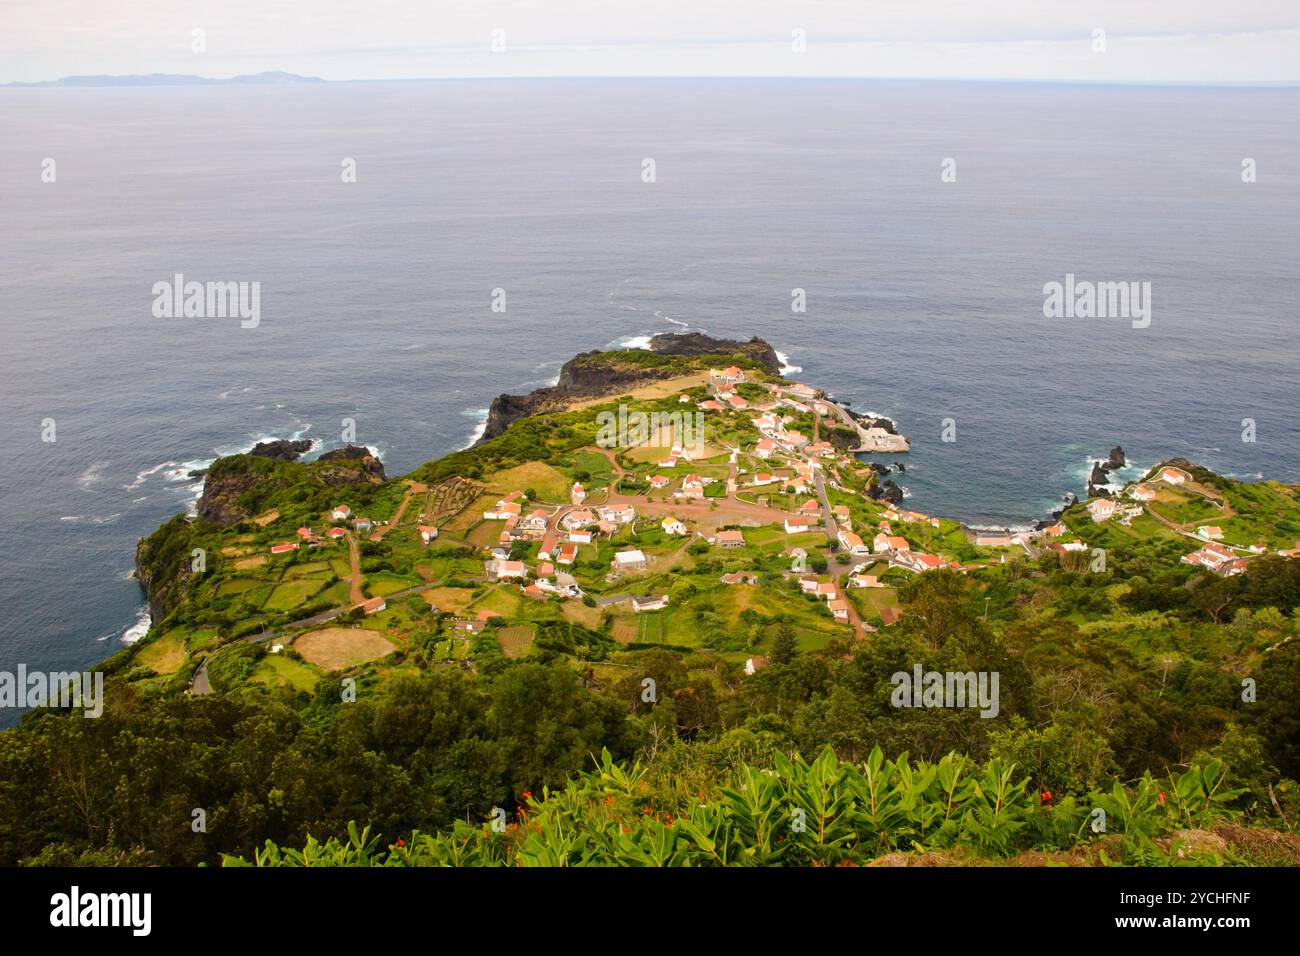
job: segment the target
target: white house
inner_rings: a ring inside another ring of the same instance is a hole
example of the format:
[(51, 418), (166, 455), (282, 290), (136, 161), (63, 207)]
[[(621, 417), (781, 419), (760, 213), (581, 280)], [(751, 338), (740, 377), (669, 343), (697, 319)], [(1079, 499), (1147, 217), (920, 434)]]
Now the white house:
[(492, 561), (487, 562), (487, 570), (490, 577), (500, 580), (525, 578), (527, 572), (526, 567), (522, 561), (514, 561), (507, 559), (496, 558)]
[(920, 572), (942, 568), (945, 562), (941, 557), (925, 553), (906, 551), (902, 551), (895, 554), (893, 559), (896, 564), (909, 570)]
[(632, 549), (615, 553), (611, 566), (617, 571), (634, 571), (646, 569), (647, 563), (646, 556), (639, 550)]
[(910, 549), (910, 543), (901, 536), (891, 535), (881, 532), (876, 535), (873, 540), (874, 550), (879, 553), (890, 552), (904, 552)]
[(736, 366), (732, 366), (725, 369), (710, 371), (710, 377), (716, 383), (729, 385), (744, 382), (745, 378), (744, 372)]
[(634, 520), (636, 516), (635, 508), (630, 505), (614, 508), (608, 507), (601, 509), (600, 514), (601, 519), (619, 524), (626, 524)]
[(1088, 503), (1087, 508), (1094, 522), (1103, 522), (1114, 516), (1119, 508), (1119, 504), (1111, 499), (1103, 498), (1097, 498)]
[(669, 516), (664, 518), (662, 522), (662, 527), (665, 532), (670, 535), (686, 535), (688, 532), (686, 526), (677, 518)]
[(697, 475), (688, 475), (683, 481), (680, 489), (674, 495), (678, 497), (694, 498), (698, 499), (703, 497), (703, 480)]
[(503, 499), (497, 502), (495, 506), (483, 513), (485, 520), (506, 520), (519, 517), (521, 513), (521, 506), (516, 502)]
[(667, 594), (657, 596), (633, 597), (632, 602), (634, 612), (639, 613), (645, 611), (652, 611), (659, 610), (667, 606), (669, 602), (669, 598)]
[(847, 551), (855, 555), (865, 555), (870, 553), (870, 550), (863, 541), (861, 537), (855, 533), (847, 530), (841, 530), (838, 535), (840, 545)]
[(596, 523), (596, 516), (592, 511), (585, 509), (578, 509), (568, 513), (562, 520), (561, 523), (565, 529), (570, 530), (578, 529)]

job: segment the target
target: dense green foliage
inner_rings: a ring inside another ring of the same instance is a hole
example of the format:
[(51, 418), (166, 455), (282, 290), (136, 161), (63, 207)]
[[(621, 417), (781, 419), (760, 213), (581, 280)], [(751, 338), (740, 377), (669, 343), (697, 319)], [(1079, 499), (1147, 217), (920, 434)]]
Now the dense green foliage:
[[(860, 764), (843, 763), (828, 749), (811, 762), (777, 756), (770, 768), (744, 765), (694, 794), (663, 789), (643, 765), (620, 766), (604, 751), (598, 766), (559, 791), (526, 796), (514, 822), (476, 825), (462, 822), (443, 834), (413, 833), (383, 846), (369, 832), (350, 827), (347, 840), (308, 841), (302, 849), (282, 849), (270, 841), (251, 858), (258, 866), (745, 866), (862, 864), (901, 850), (940, 854), (947, 861), (999, 861), (1028, 850), (1051, 853), (1061, 862), (1226, 864), (1246, 861), (1231, 852), (1213, 852), (1181, 835), (1185, 831), (1207, 828), (1240, 815), (1229, 806), (1239, 794), (1226, 786), (1224, 766), (1214, 759), (1161, 782), (1146, 774), (1132, 788), (1120, 786), (1047, 805), (1028, 790), (1017, 766), (994, 760), (981, 764), (951, 753), (935, 762), (885, 759), (878, 747)], [(247, 858), (226, 856), (226, 865), (248, 865)]]
[[(1054, 792), (1056, 817), (1016, 817), (1015, 838), (987, 849), (1001, 854), (1032, 846), (1066, 847), (1077, 829), (1076, 808), (1117, 792), (1124, 781), (1218, 760), (1227, 766), (1216, 804), (1250, 822), (1285, 830), (1300, 812), (1295, 783), (1300, 640), (1281, 640), (1254, 671), (1260, 702), (1243, 704), (1235, 677), (1216, 663), (1186, 661), (1162, 674), (1113, 636), (1082, 637), (1076, 624), (1061, 620), (995, 626), (975, 613), (975, 585), (953, 574), (919, 577), (907, 593), (904, 620), (848, 655), (844, 644), (813, 653), (789, 653), (747, 680), (687, 665), (691, 658), (663, 649), (633, 654), (636, 665), (616, 683), (591, 687), (561, 655), (545, 662), (485, 658), (476, 675), (449, 668), (401, 673), (382, 683), (362, 683), (355, 703), (342, 702), (337, 681), (325, 681), (312, 697), (264, 687), (204, 698), (116, 692), (98, 721), (45, 710), (0, 737), (0, 862), (142, 861), (164, 863), (215, 861), (220, 853), (250, 855), (266, 840), (289, 846), (346, 834), (351, 820), (393, 837), (482, 819), (498, 806), (514, 815), (529, 791), (560, 790), (605, 749), (619, 762), (640, 755), (667, 812), (692, 818), (689, 795), (745, 778), (761, 783), (757, 770), (830, 747), (849, 764), (907, 752), (937, 766), (954, 750), (989, 766), (964, 764), (972, 779), (992, 772), (1023, 809), (1041, 789)], [(973, 710), (891, 708), (889, 675), (915, 662), (939, 669), (1001, 670), (1003, 720), (982, 720)], [(912, 846), (907, 828), (870, 835), (854, 815), (855, 856)], [(648, 704), (641, 693), (645, 676), (656, 680), (657, 700)], [(206, 833), (189, 828), (194, 809), (206, 810)], [(1049, 839), (1044, 828), (1071, 821)], [(577, 628), (555, 640), (578, 640)]]

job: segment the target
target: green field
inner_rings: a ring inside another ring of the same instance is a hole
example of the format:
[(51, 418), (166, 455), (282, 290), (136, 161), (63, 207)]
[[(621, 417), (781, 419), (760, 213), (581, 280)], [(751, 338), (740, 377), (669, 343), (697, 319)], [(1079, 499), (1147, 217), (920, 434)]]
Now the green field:
[(252, 681), (272, 686), (286, 685), (300, 691), (311, 692), (320, 678), (319, 672), (309, 665), (292, 659), (282, 654), (267, 654), (258, 663), (252, 674)]

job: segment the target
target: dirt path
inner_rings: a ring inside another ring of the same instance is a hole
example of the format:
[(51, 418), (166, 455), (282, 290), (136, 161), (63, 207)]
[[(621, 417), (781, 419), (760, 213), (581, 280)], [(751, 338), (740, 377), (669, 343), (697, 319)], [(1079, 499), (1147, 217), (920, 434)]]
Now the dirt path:
[(365, 599), (361, 586), (361, 573), (359, 543), (350, 532), (347, 536), (349, 547), (349, 554), (351, 570), (350, 577), (350, 599), (353, 604), (361, 604)]
[(398, 508), (389, 524), (376, 529), (369, 538), (373, 542), (380, 542), (387, 532), (397, 527), (400, 523), (414, 494), (429, 492), (427, 487), (419, 483), (412, 483), (408, 488)]
[(847, 595), (847, 580), (849, 576), (860, 568), (872, 564), (877, 559), (873, 557), (859, 557), (831, 572), (832, 579), (836, 584), (841, 599), (845, 601), (848, 609), (849, 622), (856, 639), (861, 639), (865, 637), (864, 624), (853, 601)]

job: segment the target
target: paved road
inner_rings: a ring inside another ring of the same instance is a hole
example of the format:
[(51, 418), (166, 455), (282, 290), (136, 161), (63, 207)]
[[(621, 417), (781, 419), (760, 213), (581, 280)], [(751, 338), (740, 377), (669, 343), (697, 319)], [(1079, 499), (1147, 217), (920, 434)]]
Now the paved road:
[(206, 695), (211, 693), (211, 689), (207, 671), (209, 657), (205, 657), (196, 673), (192, 683), (190, 692), (195, 695)]

